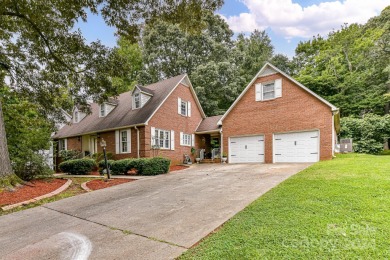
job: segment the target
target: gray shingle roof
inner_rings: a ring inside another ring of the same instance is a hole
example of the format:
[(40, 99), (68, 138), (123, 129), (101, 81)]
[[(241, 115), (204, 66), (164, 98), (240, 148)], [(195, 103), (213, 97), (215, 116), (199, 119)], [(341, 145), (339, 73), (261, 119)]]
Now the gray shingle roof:
[(198, 127), (199, 128), (195, 131), (198, 132), (203, 132), (214, 131), (219, 130), (218, 123), (218, 122), (222, 117), (224, 115), (217, 115), (219, 116), (215, 116), (204, 118)]
[(153, 95), (150, 99), (142, 108), (133, 110), (132, 107), (132, 100), (131, 91), (119, 95), (116, 101), (118, 105), (105, 117), (99, 117), (99, 104), (95, 103), (91, 103), (91, 114), (87, 116), (78, 123), (74, 123), (66, 125), (57, 132), (53, 137), (54, 139), (76, 136), (89, 133), (100, 132), (106, 130), (124, 127), (133, 125), (144, 124), (153, 114), (175, 87), (181, 82), (185, 75), (181, 75), (149, 85), (141, 87)]

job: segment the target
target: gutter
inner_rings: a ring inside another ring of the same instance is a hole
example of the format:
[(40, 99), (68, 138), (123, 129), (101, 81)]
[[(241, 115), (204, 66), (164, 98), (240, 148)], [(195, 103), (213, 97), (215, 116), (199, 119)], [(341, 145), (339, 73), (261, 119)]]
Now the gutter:
[(67, 136), (55, 137), (50, 137), (53, 139), (61, 139), (75, 137), (86, 135), (88, 135), (102, 133), (110, 131), (118, 130), (123, 129), (134, 127), (142, 126), (146, 126), (148, 124), (146, 123), (142, 123), (140, 124), (136, 124), (127, 126), (112, 128), (106, 129), (90, 132), (80, 133), (72, 135)]

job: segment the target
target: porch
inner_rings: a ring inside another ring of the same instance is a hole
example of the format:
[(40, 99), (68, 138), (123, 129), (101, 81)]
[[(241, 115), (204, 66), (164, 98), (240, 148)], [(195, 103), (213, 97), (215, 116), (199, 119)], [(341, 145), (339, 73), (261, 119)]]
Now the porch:
[(198, 149), (196, 149), (195, 156), (195, 162), (199, 161), (199, 163), (220, 163), (221, 161), (222, 154), (221, 153), (221, 137), (219, 132), (214, 132), (216, 133), (210, 133), (196, 134), (196, 138), (198, 141)]
[(220, 125), (218, 124), (220, 119), (222, 118), (222, 114), (218, 116), (216, 116), (205, 118), (198, 127), (197, 132), (196, 130), (195, 135), (196, 145), (197, 149), (195, 153), (195, 161), (199, 160), (200, 163), (220, 163), (223, 154), (222, 139), (222, 130)]

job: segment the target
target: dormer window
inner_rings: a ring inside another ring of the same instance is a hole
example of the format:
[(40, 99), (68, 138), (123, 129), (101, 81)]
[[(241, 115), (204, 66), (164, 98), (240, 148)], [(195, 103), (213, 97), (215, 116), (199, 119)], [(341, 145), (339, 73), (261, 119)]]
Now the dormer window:
[(76, 111), (74, 113), (74, 123), (78, 123), (79, 121), (79, 113), (80, 112)]
[(105, 117), (106, 115), (106, 105), (105, 104), (101, 104), (100, 107), (100, 117)]
[(141, 104), (140, 95), (140, 93), (138, 92), (134, 94), (134, 108), (140, 108)]
[(136, 86), (132, 92), (132, 109), (138, 109), (143, 107), (150, 99), (153, 95), (151, 92), (151, 90), (144, 88), (140, 86)]

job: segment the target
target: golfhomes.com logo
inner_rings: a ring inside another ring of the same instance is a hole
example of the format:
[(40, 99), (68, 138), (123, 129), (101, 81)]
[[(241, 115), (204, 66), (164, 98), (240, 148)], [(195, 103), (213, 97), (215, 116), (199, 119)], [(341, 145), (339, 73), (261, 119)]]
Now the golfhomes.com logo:
[(303, 250), (318, 249), (323, 251), (350, 250), (374, 250), (376, 246), (376, 242), (374, 238), (375, 237), (376, 229), (366, 224), (328, 224), (325, 231), (321, 237), (314, 237), (302, 236), (296, 239), (283, 240), (282, 245), (287, 248), (294, 248)]

